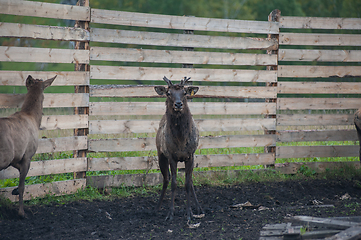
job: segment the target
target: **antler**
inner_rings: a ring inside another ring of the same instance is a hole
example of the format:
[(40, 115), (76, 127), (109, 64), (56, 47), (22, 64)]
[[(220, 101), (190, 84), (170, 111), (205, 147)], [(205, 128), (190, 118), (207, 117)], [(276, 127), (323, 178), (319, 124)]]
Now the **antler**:
[(167, 84), (169, 86), (173, 86), (173, 83), (165, 76), (164, 75), (163, 79)]
[(188, 78), (186, 77), (185, 76), (183, 80), (181, 80), (180, 85), (184, 86), (188, 81), (189, 79), (190, 81), (191, 77)]

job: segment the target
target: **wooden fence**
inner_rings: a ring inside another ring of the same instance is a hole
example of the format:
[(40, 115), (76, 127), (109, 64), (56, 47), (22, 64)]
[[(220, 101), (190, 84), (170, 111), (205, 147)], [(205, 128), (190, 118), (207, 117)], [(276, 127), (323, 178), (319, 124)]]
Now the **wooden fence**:
[[(21, 89), (28, 74), (44, 79), (58, 75), (52, 87), (46, 90), (40, 144), (37, 153), (46, 155), (47, 159), (32, 162), (28, 176), (86, 172), (122, 170), (143, 170), (158, 169), (155, 150), (155, 135), (161, 115), (165, 112), (164, 98), (159, 98), (153, 89), (154, 85), (165, 84), (161, 79), (166, 76), (173, 81), (178, 81), (185, 76), (191, 77), (193, 84), (200, 87), (198, 94), (191, 99), (189, 105), (202, 135), (195, 159), (196, 167), (215, 167), (261, 165), (275, 165), (279, 160), (293, 158), (358, 156), (357, 135), (352, 126), (354, 109), (359, 108), (361, 68), (359, 64), (361, 55), (357, 47), (361, 42), (361, 34), (292, 33), (287, 29), (338, 29), (361, 30), (361, 19), (334, 19), (282, 17), (277, 11), (272, 13), (268, 22), (174, 16), (91, 9), (86, 1), (85, 6), (75, 6), (25, 1), (0, 0), (0, 14), (38, 17), (40, 23), (0, 22), (0, 35), (2, 39), (0, 83), (10, 89)], [(143, 184), (145, 180), (151, 184), (159, 183), (160, 174), (156, 173), (145, 178), (144, 174), (89, 176), (74, 173), (74, 179), (43, 184), (27, 185), (25, 198), (43, 196), (48, 193), (57, 194), (72, 193), (88, 184), (99, 187)], [(0, 92), (0, 105), (5, 113), (13, 112), (21, 106), (24, 95), (4, 92)], [(330, 146), (286, 146), (290, 142), (310, 142), (315, 141), (353, 141), (350, 145)], [(0, 171), (0, 179), (14, 178), (18, 176), (17, 170), (10, 168)], [(52, 19), (77, 20), (77, 27), (58, 26)], [(55, 159), (56, 153), (74, 151), (73, 158)], [(31, 69), (20, 70), (6, 62), (23, 64)], [(16, 200), (11, 194), (12, 187), (0, 189), (9, 198)], [(16, 41), (29, 39), (25, 46), (16, 46)], [(57, 70), (42, 71), (44, 63)], [(79, 43), (84, 43), (90, 47), (73, 49)], [(322, 46), (340, 46), (335, 51)], [(294, 172), (297, 168), (293, 165), (288, 170), (283, 172)], [(323, 66), (318, 62), (333, 63)], [(325, 167), (319, 161), (317, 167)], [(54, 45), (55, 40), (63, 42)]]

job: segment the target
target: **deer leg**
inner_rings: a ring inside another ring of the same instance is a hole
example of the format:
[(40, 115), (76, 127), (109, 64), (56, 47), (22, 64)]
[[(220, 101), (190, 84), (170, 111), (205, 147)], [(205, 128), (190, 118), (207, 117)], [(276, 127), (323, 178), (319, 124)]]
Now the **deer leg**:
[(186, 194), (187, 204), (186, 208), (187, 216), (188, 220), (192, 220), (190, 219), (194, 216), (193, 215), (190, 202), (190, 196), (192, 189), (193, 185), (192, 178), (193, 166), (193, 162), (189, 160), (190, 161), (185, 161), (185, 173), (186, 171), (185, 178), (185, 184)]
[(171, 197), (170, 206), (170, 210), (166, 219), (173, 220), (174, 212), (174, 208), (175, 192), (177, 187), (177, 183), (176, 179), (177, 175), (177, 162), (173, 160), (171, 160), (170, 163), (171, 174), (172, 178), (171, 187)]
[(359, 153), (359, 161), (361, 161), (361, 127), (360, 129), (361, 125), (361, 109), (359, 110), (355, 113), (354, 121), (355, 127), (356, 128), (359, 141), (360, 148)]
[(158, 156), (159, 160), (159, 164), (160, 168), (163, 178), (163, 186), (158, 203), (157, 208), (158, 212), (159, 211), (167, 188), (169, 183), (169, 168), (168, 159), (162, 154), (161, 154)]
[(29, 170), (30, 164), (30, 160), (32, 159), (28, 159), (24, 157), (23, 157), (22, 161), (18, 164), (14, 165), (19, 171), (20, 172), (19, 183), (18, 188), (13, 190), (12, 194), (15, 195), (19, 195), (19, 211), (18, 213), (21, 218), (25, 217), (25, 214), (23, 204), (23, 197), (25, 186), (25, 179), (27, 174)]
[(185, 170), (186, 168), (186, 184), (187, 202), (187, 211), (188, 219), (189, 219), (194, 216), (193, 215), (190, 204), (190, 193), (193, 195), (198, 215), (202, 214), (204, 213), (199, 203), (195, 192), (192, 178), (193, 172), (194, 161), (192, 160), (194, 159), (192, 155), (191, 160), (192, 161), (188, 161), (184, 164), (186, 164)]

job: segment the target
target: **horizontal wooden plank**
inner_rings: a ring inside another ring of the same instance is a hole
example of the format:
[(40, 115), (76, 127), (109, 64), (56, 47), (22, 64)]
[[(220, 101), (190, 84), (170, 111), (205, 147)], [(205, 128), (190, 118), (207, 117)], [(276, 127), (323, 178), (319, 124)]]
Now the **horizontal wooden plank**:
[(51, 153), (65, 151), (82, 150), (87, 149), (87, 136), (73, 136), (71, 137), (47, 138), (43, 138), (39, 139), (39, 145), (36, 153)]
[[(74, 194), (78, 190), (86, 187), (86, 179), (74, 179), (76, 180), (71, 180), (56, 182), (40, 184), (29, 185), (25, 185), (24, 200), (30, 200), (37, 197), (44, 197), (48, 194), (55, 196), (65, 195), (70, 194)], [(19, 201), (19, 196), (11, 194), (13, 190), (18, 187), (10, 187), (6, 188), (0, 188), (0, 194), (3, 194), (5, 198), (7, 198), (14, 202)]]
[(89, 31), (81, 28), (68, 27), (50, 26), (34, 25), (14, 23), (10, 23), (0, 22), (0, 37), (24, 38), (41, 39), (51, 40), (70, 41), (89, 41), (90, 38)]
[(332, 34), (310, 33), (280, 33), (279, 38), (279, 45), (301, 45), (322, 46), (361, 46), (361, 34)]
[(89, 64), (89, 50), (60, 49), (44, 48), (20, 47), (4, 46), (0, 46), (0, 61), (15, 62), (31, 62), (54, 63), (74, 63)]
[(95, 188), (116, 187), (134, 187), (149, 186), (153, 186), (163, 183), (163, 178), (161, 173), (149, 173), (145, 174), (129, 174), (113, 175), (91, 176), (87, 176), (87, 185)]
[(278, 93), (283, 93), (306, 94), (359, 94), (361, 91), (361, 82), (278, 82)]
[[(245, 131), (268, 130), (276, 130), (276, 119), (250, 118), (245, 119), (205, 119), (203, 120), (195, 119), (199, 131), (209, 131), (213, 132), (222, 131)], [(156, 132), (159, 126), (159, 120), (90, 120), (89, 123), (89, 134), (105, 134), (128, 133), (152, 133)]]
[(312, 78), (321, 77), (325, 78), (330, 77), (337, 77), (341, 78), (344, 77), (357, 76), (361, 76), (361, 66), (308, 66), (280, 65), (278, 69), (278, 77), (283, 78), (283, 77), (304, 78)]
[(306, 61), (329, 62), (361, 62), (361, 50), (317, 50), (295, 49), (279, 49), (279, 61)]
[(277, 109), (280, 110), (320, 110), (324, 109), (328, 110), (349, 109), (356, 109), (360, 108), (361, 104), (361, 98), (277, 98)]
[(347, 145), (337, 146), (334, 145), (330, 146), (276, 146), (276, 158), (304, 158), (325, 157), (354, 157), (359, 156), (359, 145)]
[[(227, 86), (200, 86), (197, 95), (193, 96), (199, 98), (203, 97), (224, 98), (276, 98), (277, 94), (276, 92), (277, 88), (275, 87), (249, 87)], [(155, 91), (153, 86), (136, 86), (114, 85), (94, 85), (90, 87), (90, 97), (159, 97)]]
[[(320, 224), (323, 226), (327, 226), (339, 229), (347, 229), (351, 227), (359, 227), (359, 223), (357, 222), (348, 221), (338, 220), (327, 218), (322, 218), (307, 216), (296, 216), (292, 217), (293, 220), (311, 223)], [(350, 240), (354, 238), (326, 238), (329, 239), (346, 239)]]
[(285, 163), (275, 164), (275, 168), (277, 172), (278, 171), (283, 174), (296, 174), (299, 170), (302, 167), (306, 167), (311, 170), (320, 173), (325, 172), (328, 170), (339, 169), (347, 167), (353, 167), (357, 169), (361, 168), (360, 167), (360, 163), (361, 162), (357, 161), (348, 162), (350, 161), (346, 162), (289, 162)]
[(34, 78), (46, 80), (57, 75), (56, 80), (52, 84), (52, 86), (62, 86), (85, 85), (89, 85), (90, 73), (88, 72), (83, 72), (77, 71), (71, 72), (57, 71), (59, 72), (53, 71), (46, 72), (44, 71), (0, 71), (0, 85), (19, 86), (25, 86), (26, 79), (28, 75), (32, 75)]
[(40, 128), (40, 130), (45, 130), (66, 129), (87, 128), (88, 128), (88, 115), (50, 115), (46, 116), (43, 116)]
[(170, 46), (177, 47), (188, 47), (211, 48), (234, 49), (251, 49), (274, 50), (277, 48), (278, 44), (274, 39), (258, 38), (234, 37), (216, 36), (183, 34), (177, 34), (153, 32), (138, 31), (120, 30), (108, 29), (92, 28), (90, 34), (90, 41), (96, 42), (117, 43), (127, 44), (148, 45)]
[(130, 12), (95, 9), (91, 9), (91, 23), (97, 23), (110, 24), (143, 27), (160, 28), (175, 29), (190, 30), (207, 31), (228, 32), (251, 33), (262, 33), (271, 34), (269, 33), (278, 34), (279, 32), (278, 23), (272, 22), (225, 19), (205, 18), (196, 17), (178, 16), (154, 14)]
[(278, 131), (277, 134), (277, 142), (298, 142), (319, 141), (358, 141), (357, 133), (356, 130), (287, 130), (285, 131)]
[(361, 30), (361, 18), (338, 18), (316, 17), (294, 17), (284, 16), (286, 17), (280, 16), (279, 28), (291, 28), (314, 29), (328, 29)]
[[(72, 158), (70, 159), (59, 159), (55, 160), (35, 161), (31, 162), (29, 171), (26, 177), (54, 174), (59, 174), (72, 172), (87, 171), (87, 158)], [(19, 171), (13, 167), (8, 168), (0, 171), (0, 179), (4, 179), (17, 178), (19, 177)]]
[(85, 107), (89, 106), (89, 94), (87, 93), (58, 93), (54, 94), (46, 93), (48, 94), (44, 94), (44, 102), (43, 104), (44, 108), (65, 107)]
[[(195, 167), (213, 167), (230, 166), (253, 165), (269, 165), (274, 163), (274, 153), (265, 153), (263, 154), (239, 154), (217, 155), (195, 155)], [(152, 169), (159, 169), (158, 164), (158, 157), (150, 156), (152, 157), (125, 157), (103, 158), (89, 158), (88, 171), (99, 171), (122, 170)], [(179, 169), (185, 166), (182, 164), (178, 164)]]
[(90, 60), (114, 61), (137, 62), (166, 63), (176, 63), (199, 64), (231, 65), (258, 65), (262, 66), (267, 65), (277, 65), (277, 55), (273, 54), (257, 54), (235, 53), (209, 52), (187, 51), (152, 50), (148, 49), (118, 48), (95, 47), (91, 47), (90, 52)]
[[(272, 146), (276, 144), (276, 135), (253, 135), (249, 136), (245, 135), (233, 135), (231, 136), (220, 136), (214, 137), (210, 136), (206, 137), (201, 137), (199, 141), (198, 149), (217, 148), (249, 147)], [(89, 139), (89, 151), (97, 152), (136, 151), (151, 151), (156, 150), (155, 140), (154, 136), (149, 138), (136, 138), (100, 139)]]
[(222, 69), (185, 68), (167, 68), (145, 67), (132, 67), (106, 66), (92, 65), (90, 69), (90, 75), (91, 79), (103, 79), (126, 80), (160, 80), (165, 74), (171, 81), (179, 81), (185, 76), (191, 77), (193, 81), (206, 81), (229, 82), (277, 82), (277, 71), (253, 70)]
[[(87, 93), (45, 93), (44, 97), (43, 108), (69, 107), (85, 107), (89, 106), (89, 94)], [(1, 108), (21, 108), (25, 98), (25, 94), (0, 94), (0, 104)]]
[(349, 115), (345, 114), (278, 114), (277, 117), (277, 125), (280, 126), (324, 126), (333, 125), (331, 126), (340, 125), (353, 125), (354, 123), (354, 115), (352, 114)]
[(348, 228), (347, 229), (336, 234), (330, 238), (328, 239), (346, 239), (350, 240), (360, 238), (361, 236), (361, 230), (359, 222), (358, 224), (352, 227)]
[[(256, 102), (252, 103), (222, 102), (188, 102), (189, 107), (193, 115), (199, 115), (203, 114), (208, 115), (237, 115), (264, 114), (276, 114), (276, 103), (264, 103)], [(89, 105), (89, 114), (92, 115), (152, 115), (164, 115), (166, 108), (164, 102), (113, 102), (110, 104), (107, 102), (91, 102)]]
[(41, 2), (25, 1), (4, 0), (0, 0), (0, 6), (1, 4), (0, 13), (3, 14), (8, 14), (26, 16), (40, 17), (61, 19), (65, 19), (86, 21), (90, 21), (90, 7), (78, 6), (59, 4)]

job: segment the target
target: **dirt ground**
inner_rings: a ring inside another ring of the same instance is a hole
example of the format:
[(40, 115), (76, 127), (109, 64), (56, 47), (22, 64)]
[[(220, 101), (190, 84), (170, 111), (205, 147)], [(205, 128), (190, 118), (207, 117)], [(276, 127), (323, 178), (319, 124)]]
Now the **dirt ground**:
[[(259, 238), (260, 231), (265, 224), (273, 224), (285, 222), (286, 216), (304, 215), (318, 217), (361, 216), (361, 199), (360, 178), (352, 180), (319, 180), (249, 183), (226, 187), (216, 187), (206, 186), (196, 187), (198, 198), (205, 212), (205, 217), (190, 222), (194, 225), (187, 224), (185, 213), (185, 192), (183, 188), (178, 188), (175, 204), (176, 208), (175, 217), (172, 222), (165, 221), (169, 199), (169, 190), (161, 210), (158, 215), (154, 210), (158, 197), (156, 194), (145, 197), (140, 196), (129, 198), (122, 198), (111, 201), (84, 201), (58, 205), (40, 206), (25, 206), (27, 217), (24, 221), (17, 218), (17, 208), (1, 207), (0, 232), (0, 239), (133, 239), (237, 239), (250, 240)], [(232, 208), (233, 205), (248, 202), (262, 207), (257, 209), (247, 208)], [(333, 204), (335, 207), (315, 207), (314, 200), (323, 205)], [(347, 194), (352, 198), (340, 199)]]

